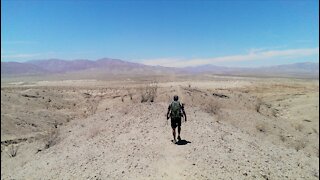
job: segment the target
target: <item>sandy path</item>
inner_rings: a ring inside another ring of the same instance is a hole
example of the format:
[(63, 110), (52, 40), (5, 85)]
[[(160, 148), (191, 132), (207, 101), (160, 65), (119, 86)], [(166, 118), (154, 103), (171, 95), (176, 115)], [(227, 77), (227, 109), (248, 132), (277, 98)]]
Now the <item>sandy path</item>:
[(177, 147), (177, 145), (171, 144), (169, 143), (168, 139), (164, 139), (159, 142), (163, 148), (162, 149), (161, 156), (165, 157), (159, 161), (157, 166), (158, 170), (158, 174), (162, 176), (163, 178), (168, 179), (183, 179), (185, 175), (184, 172), (190, 164), (185, 158), (187, 152), (183, 150), (185, 149), (182, 147)]
[[(178, 146), (172, 143), (173, 144), (168, 144), (167, 138), (166, 138), (161, 141), (160, 141), (163, 147), (163, 153), (164, 159), (162, 159), (159, 163), (159, 170), (160, 174), (164, 174), (164, 177), (168, 179), (184, 179), (186, 175), (182, 173), (188, 168), (187, 167), (190, 163), (183, 157), (186, 157), (187, 153), (184, 149), (183, 146), (181, 147)], [(183, 101), (184, 97), (180, 86), (176, 86), (175, 89), (175, 93), (176, 91), (179, 98), (179, 100)], [(170, 124), (170, 120), (169, 118), (168, 123), (169, 129), (171, 130)], [(172, 133), (166, 132), (170, 135)], [(171, 139), (173, 139), (172, 137), (171, 135)]]

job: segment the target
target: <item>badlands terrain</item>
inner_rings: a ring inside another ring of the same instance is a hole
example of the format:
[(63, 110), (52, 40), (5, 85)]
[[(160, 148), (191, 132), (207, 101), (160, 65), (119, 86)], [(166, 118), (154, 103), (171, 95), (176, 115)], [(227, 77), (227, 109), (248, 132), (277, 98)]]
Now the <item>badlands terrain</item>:
[[(265, 78), (201, 75), (203, 76), (180, 76), (137, 78), (130, 78), (118, 80), (75, 80), (3, 82), (1, 88), (1, 179), (319, 179), (319, 79)], [(166, 121), (167, 107), (176, 93), (185, 107), (188, 121), (182, 123), (182, 142), (173, 145), (170, 123)]]

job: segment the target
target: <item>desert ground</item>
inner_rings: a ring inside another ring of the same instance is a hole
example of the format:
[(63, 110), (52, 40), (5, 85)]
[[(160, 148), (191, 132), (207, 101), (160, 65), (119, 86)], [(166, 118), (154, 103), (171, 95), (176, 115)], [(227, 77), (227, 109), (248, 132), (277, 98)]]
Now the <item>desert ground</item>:
[[(319, 179), (319, 79), (265, 78), (204, 75), (194, 76), (133, 78), (133, 77), (116, 80), (66, 80), (3, 82), (1, 89), (1, 179), (174, 179)], [(181, 142), (173, 145), (170, 123), (166, 119), (167, 107), (176, 93), (184, 105), (188, 121), (182, 123)]]

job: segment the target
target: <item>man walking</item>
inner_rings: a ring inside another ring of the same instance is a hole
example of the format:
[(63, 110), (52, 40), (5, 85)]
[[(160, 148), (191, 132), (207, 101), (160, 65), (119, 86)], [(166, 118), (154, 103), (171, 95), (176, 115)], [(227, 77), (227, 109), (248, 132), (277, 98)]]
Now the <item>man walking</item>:
[(176, 127), (178, 127), (178, 136), (177, 138), (179, 142), (181, 139), (180, 135), (181, 129), (181, 117), (184, 117), (186, 123), (187, 120), (186, 113), (185, 114), (183, 103), (182, 106), (178, 100), (178, 96), (176, 95), (175, 95), (172, 102), (171, 103), (168, 108), (167, 117), (167, 121), (170, 117), (171, 119), (171, 124), (173, 136), (173, 143), (176, 143)]

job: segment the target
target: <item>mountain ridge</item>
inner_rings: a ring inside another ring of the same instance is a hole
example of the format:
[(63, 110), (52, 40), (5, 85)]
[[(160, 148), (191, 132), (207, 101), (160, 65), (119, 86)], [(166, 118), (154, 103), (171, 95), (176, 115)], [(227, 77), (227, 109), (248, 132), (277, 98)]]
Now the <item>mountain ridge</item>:
[(115, 74), (149, 74), (181, 73), (194, 74), (209, 73), (227, 75), (242, 75), (283, 76), (295, 77), (304, 76), (315, 78), (319, 78), (319, 63), (307, 62), (277, 65), (275, 66), (253, 67), (230, 67), (211, 65), (211, 64), (192, 67), (172, 68), (173, 67), (155, 66), (147, 65), (139, 63), (126, 61), (120, 59), (106, 58), (102, 58), (97, 60), (79, 59), (72, 60), (54, 59), (34, 60), (23, 62), (1, 62), (1, 75), (6, 76), (22, 76), (48, 74), (75, 73), (80, 73), (83, 71), (96, 72), (102, 72), (106, 74), (110, 73)]

